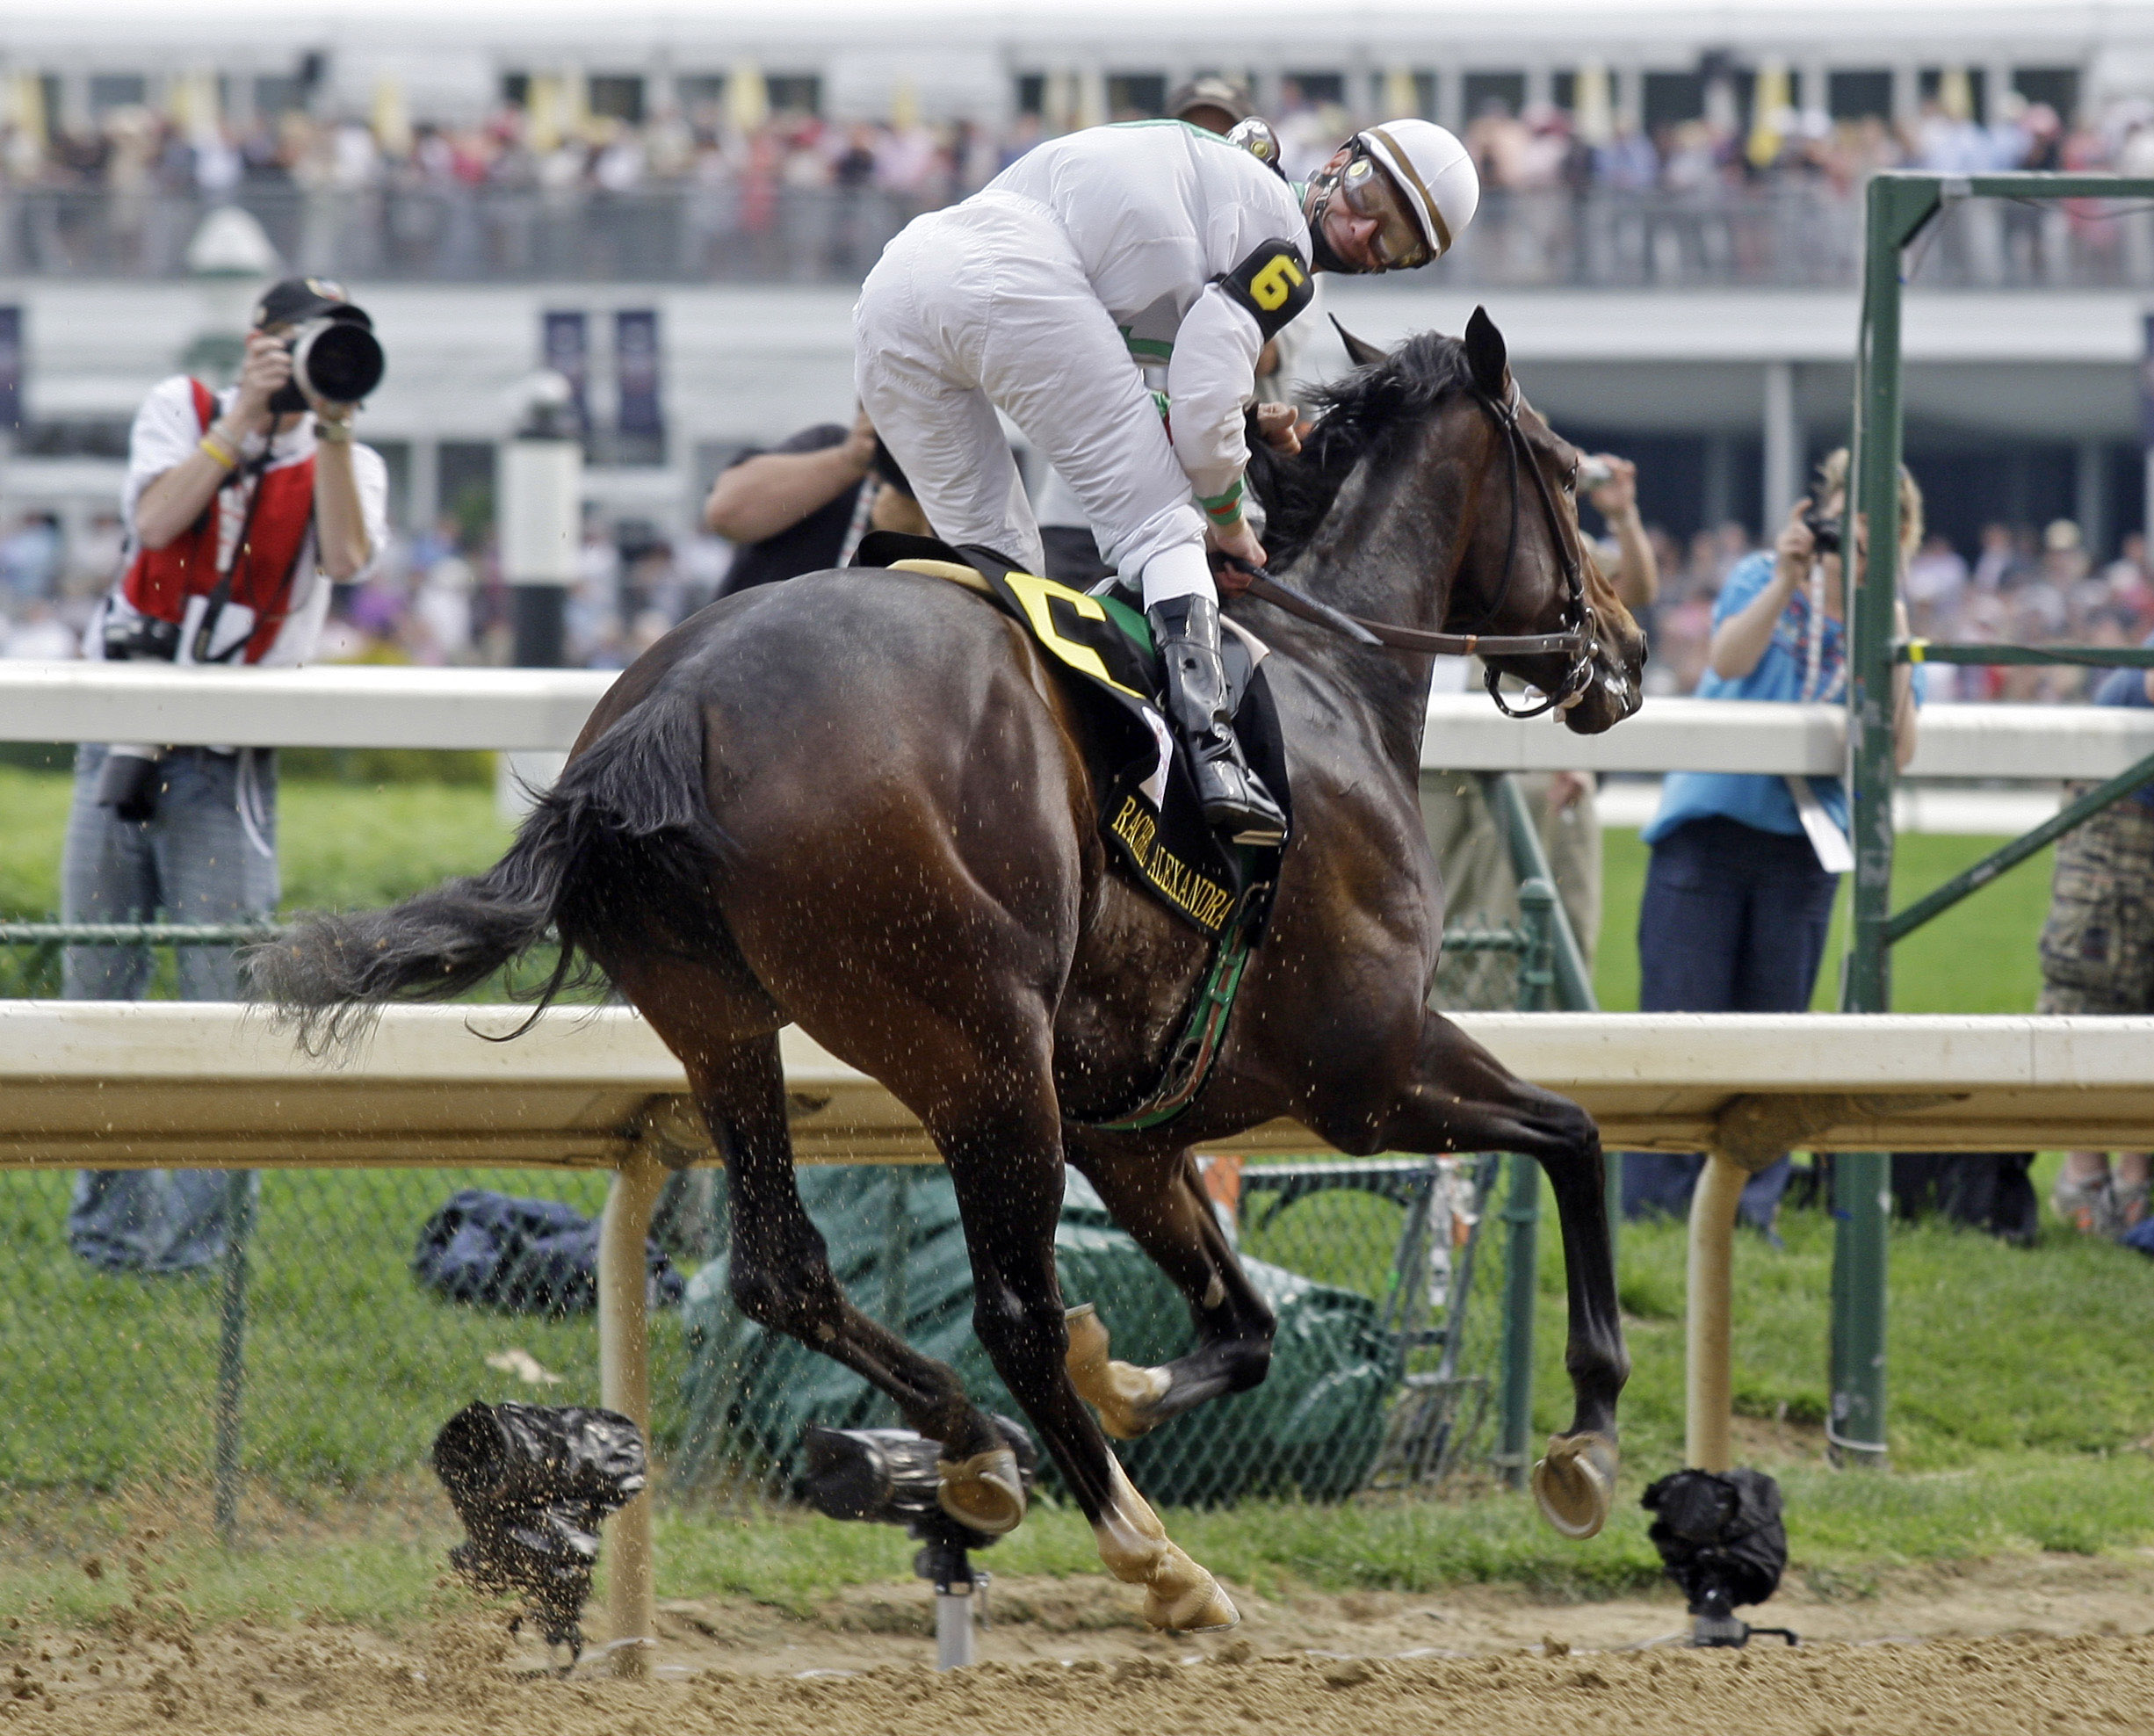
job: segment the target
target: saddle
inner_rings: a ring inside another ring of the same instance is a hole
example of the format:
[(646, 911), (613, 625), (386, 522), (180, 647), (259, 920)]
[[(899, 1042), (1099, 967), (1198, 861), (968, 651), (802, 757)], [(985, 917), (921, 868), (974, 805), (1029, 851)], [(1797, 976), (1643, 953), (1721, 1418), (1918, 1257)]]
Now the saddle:
[[(1098, 821), (1113, 856), (1144, 890), (1209, 938), (1236, 935), (1246, 947), (1260, 938), (1285, 846), (1257, 848), (1227, 843), (1204, 821), (1180, 736), (1160, 709), (1164, 677), (1145, 615), (1112, 596), (1096, 596), (1022, 571), (989, 549), (898, 532), (876, 531), (863, 539), (854, 564), (919, 573), (958, 583), (997, 604), (1039, 645), (1093, 725), (1087, 735), (1095, 787), (1102, 793)], [(1223, 648), (1236, 728), (1253, 769), (1291, 815), (1283, 741), (1261, 666), (1267, 647), (1236, 623), (1224, 621)]]

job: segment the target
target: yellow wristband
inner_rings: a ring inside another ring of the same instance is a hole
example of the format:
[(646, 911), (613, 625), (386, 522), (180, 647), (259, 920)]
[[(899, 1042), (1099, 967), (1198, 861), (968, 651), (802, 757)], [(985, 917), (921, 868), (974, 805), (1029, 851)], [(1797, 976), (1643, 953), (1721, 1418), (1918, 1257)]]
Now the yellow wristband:
[(199, 442), (199, 450), (209, 456), (228, 471), (235, 469), (239, 462), (237, 456), (230, 452), (213, 437), (206, 434)]

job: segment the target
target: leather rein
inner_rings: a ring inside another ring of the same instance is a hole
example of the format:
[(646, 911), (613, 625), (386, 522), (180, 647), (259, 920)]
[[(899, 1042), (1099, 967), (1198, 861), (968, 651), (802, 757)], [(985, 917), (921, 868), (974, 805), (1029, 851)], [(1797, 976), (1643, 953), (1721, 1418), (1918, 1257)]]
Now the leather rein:
[(1471, 394), (1502, 431), (1510, 462), (1511, 513), (1503, 568), (1493, 598), (1482, 618), (1493, 620), (1508, 595), (1520, 532), (1521, 467), (1531, 475), (1562, 566), (1566, 588), (1564, 629), (1554, 633), (1517, 635), (1433, 632), (1377, 621), (1349, 614), (1231, 556), (1216, 557), (1246, 581), (1234, 588), (1359, 643), (1419, 654), (1507, 657), (1563, 655), (1572, 660), (1558, 691), (1531, 709), (1517, 710), (1507, 704), (1499, 687), (1500, 673), (1491, 662), (1485, 684), (1498, 709), (1508, 717), (1528, 719), (1577, 704), (1592, 682), (1594, 622), (1578, 561), (1562, 532), (1561, 518), (1545, 478), (1532, 458), (1517, 412), (1517, 386), (1514, 380), (1509, 400), (1501, 401), (1475, 389)]

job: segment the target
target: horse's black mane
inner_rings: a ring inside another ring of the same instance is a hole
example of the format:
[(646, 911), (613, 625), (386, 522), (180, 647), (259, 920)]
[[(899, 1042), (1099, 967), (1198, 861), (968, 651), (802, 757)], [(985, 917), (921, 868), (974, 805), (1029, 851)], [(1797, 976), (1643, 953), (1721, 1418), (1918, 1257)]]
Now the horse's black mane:
[(1307, 408), (1316, 416), (1315, 426), (1298, 457), (1283, 457), (1252, 437), (1248, 481), (1268, 515), (1263, 539), (1273, 569), (1283, 570), (1296, 560), (1313, 537), (1344, 482), (1361, 461), (1472, 382), (1462, 340), (1432, 332), (1416, 335), (1382, 360), (1365, 365), (1314, 394)]

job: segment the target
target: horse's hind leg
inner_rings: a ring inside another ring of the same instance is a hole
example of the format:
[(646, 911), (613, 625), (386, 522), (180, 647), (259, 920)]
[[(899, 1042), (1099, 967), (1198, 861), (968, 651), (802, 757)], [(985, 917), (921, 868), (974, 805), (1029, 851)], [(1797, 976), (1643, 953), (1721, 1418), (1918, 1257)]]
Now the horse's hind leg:
[(1438, 1014), (1427, 1014), (1411, 1082), (1378, 1124), (1373, 1146), (1419, 1153), (1496, 1151), (1529, 1154), (1541, 1163), (1555, 1195), (1565, 1255), (1569, 1329), (1565, 1362), (1575, 1395), (1571, 1431), (1553, 1438), (1532, 1479), (1544, 1515), (1565, 1535), (1583, 1538), (1596, 1534), (1608, 1517), (1616, 1469), (1616, 1403), (1629, 1374), (1618, 1308), (1599, 1132), (1591, 1117), (1572, 1102), (1514, 1077), (1491, 1054)]
[(1069, 1311), (1069, 1368), (1079, 1391), (1097, 1411), (1106, 1432), (1118, 1439), (1132, 1439), (1209, 1400), (1259, 1385), (1269, 1367), (1276, 1319), (1252, 1286), (1218, 1220), (1202, 1183), (1193, 1153), (1125, 1154), (1074, 1147), (1070, 1159), (1095, 1187), (1108, 1210), (1186, 1297), (1200, 1337), (1196, 1348), (1160, 1368), (1143, 1368), (1110, 1359), (1108, 1332), (1088, 1304)]
[(795, 1176), (777, 1036), (773, 1033), (688, 1052), (690, 1081), (726, 1163), (731, 1200), (733, 1297), (744, 1313), (761, 1325), (786, 1334), (853, 1370), (895, 1401), (909, 1427), (944, 1445), (942, 1502), (957, 1518), (991, 1536), (1012, 1530), (1023, 1516), (1024, 1501), (1014, 1456), (994, 1424), (970, 1402), (954, 1370), (922, 1354), (848, 1302), (829, 1268), (826, 1242), (800, 1201)]

